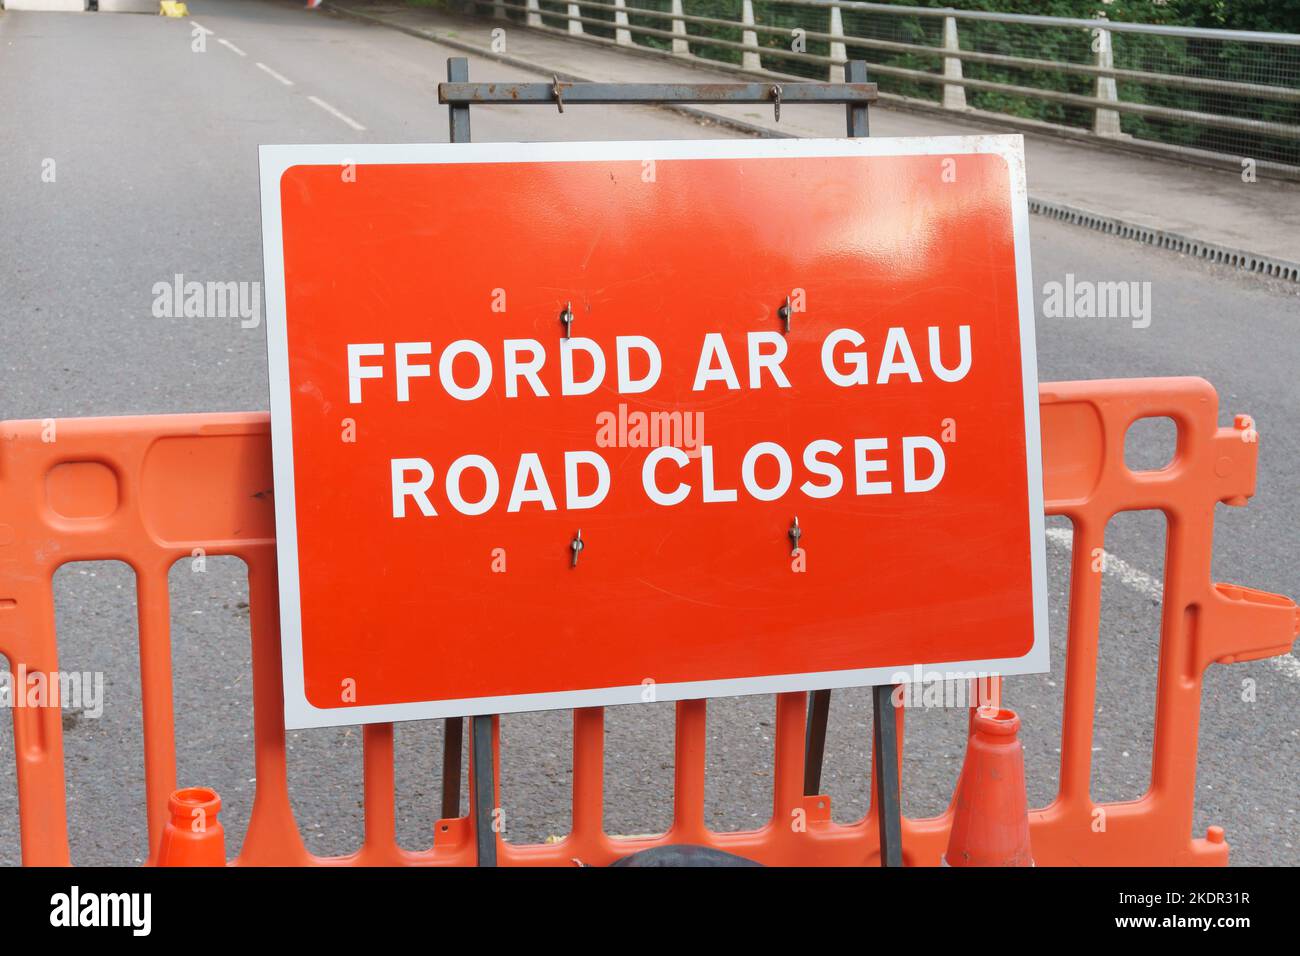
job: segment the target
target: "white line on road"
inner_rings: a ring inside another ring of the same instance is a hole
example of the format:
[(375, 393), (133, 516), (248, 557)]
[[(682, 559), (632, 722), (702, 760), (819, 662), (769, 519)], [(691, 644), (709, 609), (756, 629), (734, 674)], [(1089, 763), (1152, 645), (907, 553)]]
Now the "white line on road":
[(199, 31), (204, 34), (211, 35), (215, 32), (200, 25), (197, 21), (191, 20), (191, 24), (192, 28)]
[(229, 41), (223, 38), (219, 38), (217, 42), (226, 47), (241, 57), (245, 57), (246, 53)]
[(365, 127), (317, 96), (309, 95), (308, 99), (324, 110), (342, 121), (356, 131), (365, 131)]
[[(1158, 602), (1163, 599), (1163, 583), (1108, 551), (1103, 550), (1102, 572), (1116, 576), (1122, 583), (1143, 595)], [(1300, 681), (1300, 661), (1293, 652), (1264, 659), (1284, 675)], [(1071, 528), (1052, 527), (1046, 529), (1047, 540), (1068, 551), (1072, 549), (1073, 533)]]
[(1270, 658), (1267, 661), (1284, 674), (1296, 680), (1300, 680), (1300, 659), (1297, 659), (1294, 652)]
[[(1103, 550), (1102, 570), (1106, 573), (1114, 574), (1120, 581), (1134, 590), (1156, 601), (1163, 600), (1163, 583), (1108, 551)], [(1049, 540), (1067, 550), (1072, 548), (1073, 531), (1068, 528), (1053, 527), (1045, 529)]]
[(287, 87), (294, 85), (293, 81), (289, 79), (260, 61), (255, 65)]

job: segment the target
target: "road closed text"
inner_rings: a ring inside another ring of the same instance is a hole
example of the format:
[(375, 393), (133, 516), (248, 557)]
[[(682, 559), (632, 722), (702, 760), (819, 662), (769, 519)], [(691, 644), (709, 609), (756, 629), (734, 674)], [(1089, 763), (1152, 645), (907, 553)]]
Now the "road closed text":
[[(505, 339), (493, 350), (473, 339), (456, 340), (435, 353), (432, 342), (352, 343), (347, 346), (347, 387), (350, 405), (378, 402), (417, 403), (433, 389), (458, 402), (531, 399), (554, 400), (606, 391), (654, 400), (656, 387), (672, 374), (654, 340), (642, 335), (616, 335), (611, 349), (587, 338), (559, 339), (549, 348), (537, 339)], [(827, 434), (790, 446), (774, 440), (758, 440), (725, 452), (706, 442), (688, 451), (671, 444), (658, 444), (645, 453), (638, 469), (640, 491), (651, 503), (668, 508), (693, 498), (705, 504), (725, 504), (742, 498), (774, 502), (792, 491), (808, 498), (926, 493), (940, 487), (948, 466), (936, 419), (933, 434)], [(436, 516), (446, 507), (469, 517), (497, 510), (580, 511), (599, 507), (611, 491), (611, 464), (599, 450), (587, 447), (546, 454), (524, 448), (507, 456), (480, 448), (442, 456), (414, 453), (389, 459), (392, 517)], [(826, 381), (840, 389), (925, 382), (956, 383), (967, 377), (972, 363), (971, 328), (964, 324), (944, 330), (930, 325), (921, 336), (892, 326), (874, 344), (855, 328), (835, 328), (820, 340), (818, 361), (802, 368), (817, 368)], [(703, 334), (693, 367), (680, 369), (690, 379), (689, 392), (707, 398), (721, 393), (794, 387), (785, 366), (789, 339), (777, 331), (753, 331), (728, 339), (716, 331)]]

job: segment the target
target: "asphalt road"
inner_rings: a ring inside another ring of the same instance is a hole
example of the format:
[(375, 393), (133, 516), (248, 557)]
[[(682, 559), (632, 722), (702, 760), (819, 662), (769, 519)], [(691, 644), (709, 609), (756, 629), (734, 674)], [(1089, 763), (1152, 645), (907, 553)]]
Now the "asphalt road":
[[(0, 418), (22, 418), (267, 408), (264, 329), (241, 329), (233, 319), (154, 319), (152, 285), (179, 272), (196, 279), (261, 281), (256, 149), (259, 143), (446, 141), (448, 122), (433, 93), (451, 50), (398, 33), (303, 10), (295, 3), (193, 0), (190, 20), (121, 15), (0, 14), (0, 244)], [(1236, 411), (1254, 415), (1262, 439), (1258, 495), (1247, 508), (1219, 511), (1215, 577), (1296, 596), (1300, 442), (1298, 290), (1045, 220), (1031, 223), (1035, 287), (1072, 273), (1078, 278), (1151, 282), (1151, 327), (1135, 330), (1127, 320), (1038, 319), (1039, 364), (1042, 380), (1197, 374), (1219, 387), (1225, 425)], [(133, 578), (121, 563), (65, 566), (56, 579), (63, 668), (106, 673), (104, 716), (67, 715), (65, 741), (74, 863), (134, 863), (146, 855)], [(1205, 682), (1195, 828), (1225, 825), (1236, 863), (1299, 863), (1300, 673), (1293, 660), (1212, 667)], [(179, 565), (172, 574), (179, 780), (218, 788), (231, 849), (242, 839), (253, 791), (246, 582), (238, 561), (211, 558), (203, 575)], [(1105, 801), (1139, 796), (1149, 784), (1159, 600), (1110, 574), (1106, 577), (1092, 793)], [(503, 720), (503, 793), (508, 839), (529, 843), (568, 830), (571, 723), (568, 713), (510, 716)], [(671, 816), (672, 704), (609, 710), (606, 767), (606, 829), (617, 834), (662, 831)], [(772, 698), (721, 700), (710, 706), (708, 814), (718, 829), (744, 829), (764, 822), (770, 809)], [(345, 853), (361, 844), (360, 732), (342, 728), (293, 734), (290, 759), (294, 801), (310, 850)], [(555, 140), (730, 137), (736, 134), (651, 108), (499, 109), (474, 112), (477, 140)], [(1053, 673), (1008, 680), (1007, 700), (1023, 714), (1031, 804), (1047, 804), (1057, 782), (1068, 552), (1059, 533), (1049, 547)], [(912, 816), (940, 812), (949, 799), (964, 747), (964, 711), (909, 711), (904, 810)], [(836, 692), (824, 782), (837, 820), (856, 820), (865, 810), (870, 708), (867, 692)], [(437, 805), (438, 724), (409, 724), (397, 730), (399, 837), (410, 848), (428, 847)], [(1107, 531), (1106, 549), (1158, 580), (1162, 570), (1164, 519), (1154, 513), (1117, 516)], [(0, 775), (0, 861), (17, 863), (17, 811), (12, 777)], [(1148, 466), (1169, 453), (1171, 437), (1154, 431), (1139, 434), (1135, 454)], [(474, 61), (473, 76), (535, 79), (499, 64)], [(0, 720), (0, 766), (12, 766), (11, 726)], [(191, 50), (195, 22), (208, 30), (205, 53)], [(1241, 700), (1245, 678), (1258, 682), (1254, 702)]]

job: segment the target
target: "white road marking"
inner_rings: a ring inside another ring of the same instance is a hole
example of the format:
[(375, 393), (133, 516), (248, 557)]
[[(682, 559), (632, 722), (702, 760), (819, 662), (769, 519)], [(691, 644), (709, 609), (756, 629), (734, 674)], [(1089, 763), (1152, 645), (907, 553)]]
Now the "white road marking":
[(255, 65), (287, 87), (294, 85), (293, 81), (289, 79), (260, 61)]
[(1284, 674), (1296, 680), (1300, 680), (1300, 659), (1297, 659), (1293, 652), (1267, 659), (1271, 664)]
[[(1122, 583), (1143, 595), (1158, 602), (1163, 599), (1163, 583), (1110, 552), (1103, 549), (1102, 572), (1115, 575)], [(1288, 678), (1300, 680), (1300, 661), (1293, 652), (1264, 659)], [(1073, 533), (1071, 528), (1052, 527), (1045, 530), (1048, 541), (1068, 551), (1072, 549)]]
[(226, 47), (241, 57), (245, 57), (246, 53), (229, 41), (223, 38), (219, 38), (217, 42)]
[(365, 127), (317, 96), (309, 95), (308, 99), (322, 109), (336, 117), (356, 131), (365, 131)]
[[(1161, 601), (1163, 596), (1163, 582), (1156, 579), (1110, 552), (1103, 550), (1102, 572), (1113, 574), (1125, 585), (1154, 600)], [(1045, 530), (1048, 540), (1068, 550), (1072, 548), (1073, 531), (1069, 528), (1052, 527)]]
[(192, 28), (197, 30), (204, 34), (211, 35), (215, 32), (201, 25), (197, 21), (191, 20), (191, 24)]

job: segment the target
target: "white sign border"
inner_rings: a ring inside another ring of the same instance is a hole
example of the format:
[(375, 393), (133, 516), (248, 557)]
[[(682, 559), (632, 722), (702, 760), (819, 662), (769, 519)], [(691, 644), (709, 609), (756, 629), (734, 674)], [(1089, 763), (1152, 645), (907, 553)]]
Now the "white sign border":
[[(921, 675), (974, 673), (1008, 675), (1043, 672), (1049, 669), (1045, 536), (1040, 424), (1027, 192), (1021, 134), (941, 137), (428, 144), (266, 145), (259, 147), (264, 271), (283, 683), (286, 729), (295, 729), (637, 703), (645, 701), (643, 685), (397, 704), (317, 708), (306, 699), (303, 662), (280, 184), (284, 171), (298, 165), (489, 163), (848, 157), (993, 154), (1002, 157), (1008, 167), (1017, 286), (1026, 444), (1034, 639), (1030, 652), (1021, 657), (963, 662), (937, 662), (920, 664)], [(661, 684), (652, 687), (655, 702), (889, 684), (913, 677), (912, 664), (851, 670)]]

